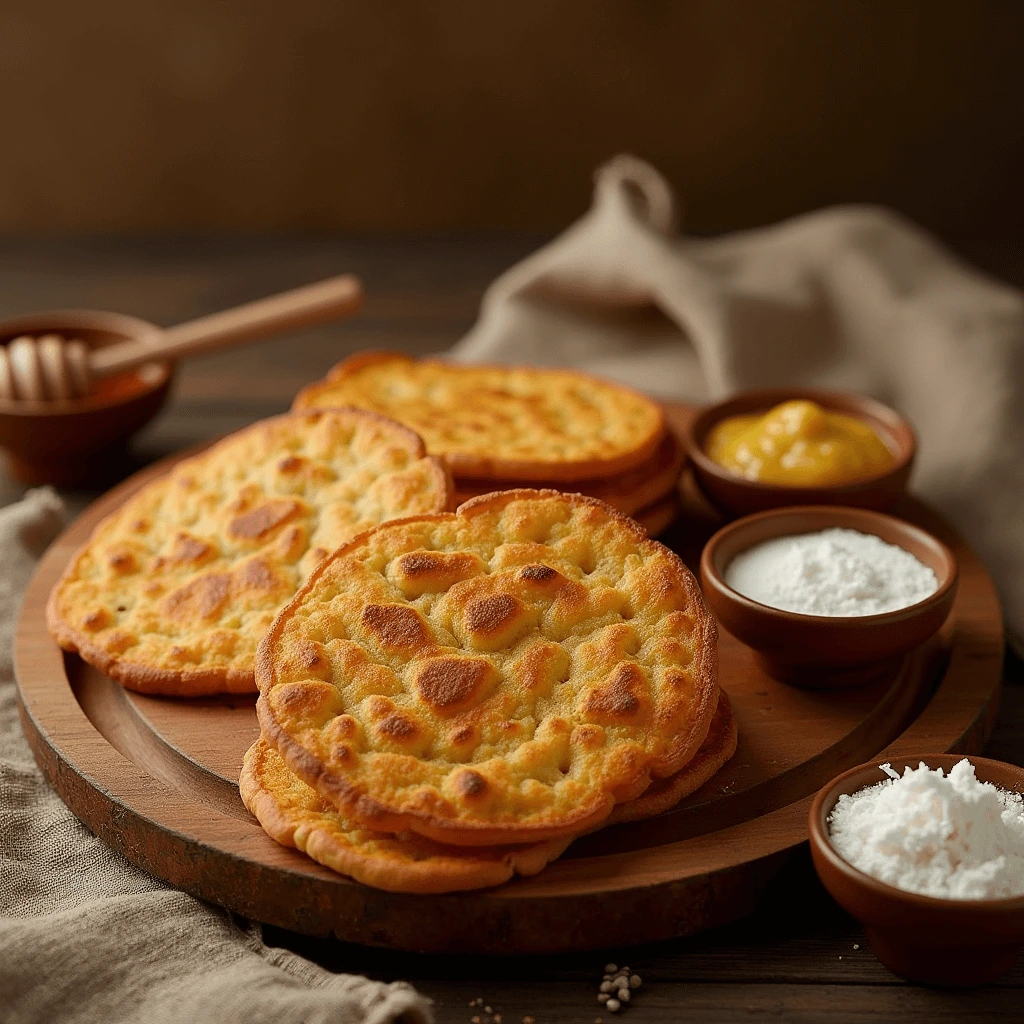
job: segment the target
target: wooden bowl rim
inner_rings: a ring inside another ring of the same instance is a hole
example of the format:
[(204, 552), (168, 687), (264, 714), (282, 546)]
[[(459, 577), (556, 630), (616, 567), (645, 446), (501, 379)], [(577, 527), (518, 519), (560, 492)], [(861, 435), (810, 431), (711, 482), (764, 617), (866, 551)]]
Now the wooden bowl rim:
[[(884, 900), (927, 911), (976, 911), (980, 914), (1009, 915), (1024, 912), (1024, 895), (980, 900), (937, 897), (906, 891), (868, 875), (844, 859), (829, 841), (827, 818), (849, 782), (863, 778), (864, 784), (855, 786), (854, 792), (889, 777), (879, 768), (879, 762), (866, 762), (842, 773), (820, 789), (811, 804), (808, 815), (809, 839), (816, 852), (852, 884)], [(915, 766), (922, 761), (930, 768), (943, 767), (947, 772), (955, 764), (966, 757), (973, 764), (980, 781), (992, 781), (982, 776), (988, 768), (1017, 775), (1020, 783), (1013, 790), (1024, 796), (1024, 768), (993, 759), (964, 754), (932, 754), (894, 757), (890, 762), (895, 769), (911, 763)], [(998, 788), (1010, 788), (997, 782)]]
[[(821, 493), (854, 495), (874, 488), (906, 471), (916, 456), (917, 438), (911, 423), (895, 409), (876, 399), (853, 392), (810, 387), (781, 387), (740, 391), (720, 402), (705, 407), (687, 425), (684, 441), (690, 459), (701, 472), (730, 485), (766, 495), (779, 491), (792, 492), (796, 501), (801, 494)], [(886, 443), (896, 460), (890, 468), (848, 484), (805, 485), (752, 481), (731, 472), (712, 460), (703, 447), (712, 426), (729, 416), (765, 412), (782, 402), (798, 399), (811, 400), (830, 410), (855, 416), (872, 424), (881, 424), (891, 443)]]
[[(945, 601), (959, 579), (959, 568), (957, 560), (950, 548), (931, 533), (899, 518), (873, 510), (849, 506), (811, 505), (796, 505), (764, 510), (739, 518), (719, 529), (706, 543), (702, 551), (700, 565), (702, 578), (711, 581), (720, 597), (745, 609), (748, 613), (780, 623), (816, 625), (845, 628), (867, 628), (915, 618), (928, 612)], [(784, 520), (791, 517), (808, 515), (820, 517), (820, 524), (808, 529), (789, 531), (782, 529), (768, 537), (762, 537), (756, 543), (784, 536), (794, 536), (836, 526), (854, 529), (843, 521), (852, 519), (884, 524), (898, 534), (915, 535), (918, 540), (935, 549), (945, 564), (945, 573), (940, 577), (937, 590), (914, 604), (884, 612), (861, 616), (832, 616), (808, 614), (779, 609), (754, 600), (733, 589), (726, 581), (724, 575), (725, 566), (719, 569), (716, 556), (724, 541), (768, 520)]]
[[(141, 341), (156, 341), (162, 331), (157, 325), (129, 314), (82, 308), (46, 310), (21, 314), (0, 321), (0, 340), (22, 333), (37, 333), (48, 329), (63, 332), (77, 328), (97, 332), (106, 332)], [(27, 418), (61, 417), (79, 415), (131, 404), (169, 385), (173, 364), (168, 361), (155, 361), (151, 364), (161, 371), (152, 382), (140, 378), (143, 386), (129, 395), (100, 397), (87, 395), (76, 399), (43, 402), (0, 399), (0, 415)]]

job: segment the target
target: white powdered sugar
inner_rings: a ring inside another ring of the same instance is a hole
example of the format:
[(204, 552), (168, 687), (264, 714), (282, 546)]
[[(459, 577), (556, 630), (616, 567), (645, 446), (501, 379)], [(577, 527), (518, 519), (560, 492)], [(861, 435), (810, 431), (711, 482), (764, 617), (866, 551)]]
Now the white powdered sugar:
[(965, 757), (945, 775), (941, 769), (931, 770), (922, 762), (917, 769), (907, 768), (901, 778), (887, 763), (881, 766), (891, 779), (839, 798), (828, 820), (831, 844), (846, 861), (866, 874), (900, 889), (935, 897), (961, 899), (989, 899), (1024, 895), (1024, 801), (1020, 795), (977, 780), (974, 766)]
[(929, 596), (939, 588), (935, 572), (904, 549), (885, 542), (878, 537), (843, 528), (833, 528), (764, 541), (736, 555), (725, 570), (725, 582), (743, 596), (778, 609), (810, 615), (850, 617), (876, 614), (910, 606)]

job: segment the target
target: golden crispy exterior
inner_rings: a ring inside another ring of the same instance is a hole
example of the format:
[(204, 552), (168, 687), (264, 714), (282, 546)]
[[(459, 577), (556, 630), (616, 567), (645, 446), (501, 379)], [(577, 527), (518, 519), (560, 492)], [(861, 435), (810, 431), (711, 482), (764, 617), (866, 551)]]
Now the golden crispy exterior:
[[(280, 755), (261, 737), (245, 755), (239, 788), (244, 803), (275, 842), (301, 850), (316, 861), (362, 883), (392, 892), (443, 893), (498, 885), (515, 875), (534, 875), (565, 851), (572, 837), (516, 846), (492, 847), (447, 846), (413, 833), (394, 835), (366, 829), (346, 819), (338, 809), (295, 775)], [(735, 754), (738, 732), (728, 699), (721, 691), (709, 731), (692, 761), (667, 779), (655, 780), (640, 797), (616, 806), (606, 824), (638, 821), (665, 812), (701, 787)]]
[[(658, 537), (671, 527), (682, 511), (682, 503), (677, 493), (673, 492), (658, 501), (635, 512), (630, 516), (638, 525), (642, 527), (649, 537)], [(459, 501), (459, 492), (456, 484), (456, 501)], [(473, 499), (466, 497), (460, 504)], [(481, 497), (484, 495), (476, 495), (473, 497)], [(575, 493), (568, 490), (566, 493)]]
[(639, 821), (668, 811), (711, 779), (735, 753), (738, 741), (738, 729), (729, 701), (724, 692), (720, 690), (717, 706), (706, 737), (693, 759), (679, 771), (667, 778), (654, 780), (646, 791), (635, 799), (615, 806), (607, 824)]
[(48, 625), (60, 644), (132, 689), (153, 693), (192, 695), (255, 690), (253, 667), (256, 646), (279, 611), (328, 552), (379, 522), (402, 515), (441, 511), (449, 507), (452, 483), (439, 459), (427, 456), (421, 440), (405, 426), (357, 409), (292, 413), (254, 424), (180, 464), (133, 496), (102, 523), (71, 561), (48, 604)]
[(535, 841), (578, 834), (605, 821), (615, 803), (637, 797), (654, 778), (671, 775), (691, 759), (706, 736), (717, 697), (716, 630), (692, 576), (675, 554), (647, 537), (638, 525), (595, 499), (552, 491), (501, 491), (469, 501), (454, 514), (419, 517), (383, 525), (343, 547), (322, 565), (279, 616), (257, 652), (258, 711), (264, 734), (298, 775), (353, 819), (382, 832), (412, 831), (459, 846)]
[(291, 771), (279, 754), (262, 737), (246, 752), (239, 786), (243, 802), (273, 839), (285, 846), (298, 848), (314, 860), (361, 883), (391, 892), (442, 893), (499, 885), (516, 874), (534, 875), (568, 848), (571, 838), (517, 846), (473, 848), (446, 846), (414, 833), (395, 835), (366, 829), (348, 819)]
[[(635, 517), (638, 512), (673, 494), (676, 489), (685, 460), (684, 448), (670, 431), (664, 437), (656, 453), (649, 459), (635, 469), (608, 477), (570, 482), (563, 487), (548, 481), (548, 486), (574, 493), (581, 493), (602, 500), (624, 514)], [(495, 489), (494, 481), (459, 478), (455, 481), (457, 505)], [(511, 488), (531, 488), (537, 486), (536, 482), (523, 482), (502, 485)]]
[(293, 409), (353, 405), (397, 418), (421, 434), (430, 453), (443, 457), (455, 475), (490, 479), (562, 482), (615, 474), (636, 467), (654, 455), (666, 430), (663, 412), (657, 403), (621, 386), (570, 370), (453, 364), (435, 360), (417, 360), (393, 353), (363, 353), (340, 362), (325, 379), (299, 391)]

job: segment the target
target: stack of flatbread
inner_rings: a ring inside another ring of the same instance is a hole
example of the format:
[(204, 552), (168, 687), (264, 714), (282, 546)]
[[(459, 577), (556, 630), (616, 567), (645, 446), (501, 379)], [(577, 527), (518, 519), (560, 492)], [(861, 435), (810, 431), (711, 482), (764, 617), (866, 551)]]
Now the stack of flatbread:
[(651, 537), (668, 529), (680, 510), (678, 484), (684, 461), (684, 450), (667, 426), (659, 404), (622, 386), (574, 371), (545, 368), (459, 365), (433, 359), (417, 360), (395, 353), (368, 352), (355, 355), (335, 366), (324, 380), (309, 385), (296, 397), (294, 409), (353, 406), (390, 416), (408, 425), (423, 437), (428, 451), (444, 460), (455, 477), (457, 502), (501, 488), (552, 488), (596, 497), (641, 523)]
[(441, 892), (498, 884), (516, 873), (533, 874), (564, 851), (573, 838), (611, 823), (635, 820), (665, 811), (708, 780), (735, 751), (736, 731), (727, 700), (717, 687), (715, 626), (685, 565), (632, 521), (596, 499), (553, 491), (517, 489), (472, 498), (453, 513), (415, 517), (379, 526), (330, 555), (277, 619), (258, 649), (257, 674), (262, 737), (246, 756), (241, 782), (242, 797), (272, 837), (357, 880), (392, 891)]
[[(238, 432), (147, 485), (98, 526), (50, 595), (48, 622), (58, 642), (133, 690), (177, 696), (258, 690), (261, 737), (246, 755), (239, 784), (244, 802), (273, 838), (356, 880), (396, 892), (442, 892), (488, 886), (541, 869), (582, 833), (663, 812), (707, 781), (736, 750), (736, 729), (727, 700), (718, 688), (715, 627), (688, 569), (632, 519), (598, 498), (547, 488), (493, 490), (456, 505), (451, 452), (438, 459), (411, 428), (365, 408), (311, 408), (304, 398), (299, 409)], [(554, 475), (559, 431), (570, 459), (617, 465), (632, 443), (657, 452), (665, 437), (659, 410), (640, 396), (582, 389), (576, 374), (557, 374), (569, 405), (588, 402), (593, 417), (583, 433), (532, 392), (537, 380), (526, 370), (521, 395), (503, 406), (500, 450), (512, 433), (535, 439), (487, 465), (542, 465)]]

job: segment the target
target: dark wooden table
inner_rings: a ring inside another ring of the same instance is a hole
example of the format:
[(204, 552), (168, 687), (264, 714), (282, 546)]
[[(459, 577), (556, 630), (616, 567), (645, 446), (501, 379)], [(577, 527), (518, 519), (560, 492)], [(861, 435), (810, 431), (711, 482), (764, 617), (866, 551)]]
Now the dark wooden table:
[[(132, 461), (116, 470), (119, 475), (180, 448), (286, 409), (296, 389), (351, 351), (365, 347), (392, 347), (419, 354), (446, 348), (471, 326), (484, 287), (496, 274), (536, 246), (537, 238), (502, 238), (371, 241), (233, 239), (212, 241), (0, 242), (0, 317), (35, 309), (76, 306), (120, 310), (166, 325), (348, 269), (362, 276), (369, 292), (365, 312), (356, 321), (193, 361), (182, 367), (174, 397), (165, 412), (136, 442)], [(267, 929), (268, 941), (300, 952), (334, 970), (360, 972), (383, 979), (407, 979), (436, 1001), (436, 1018), (445, 1024), (492, 1018), (468, 1003), (479, 997), (509, 1024), (531, 1015), (538, 1024), (618, 1020), (596, 1003), (597, 986), (605, 962), (627, 963), (644, 977), (644, 985), (621, 1018), (632, 1022), (723, 1021), (868, 1021), (928, 1024), (1024, 1020), (1024, 960), (999, 984), (973, 992), (943, 992), (907, 985), (880, 966), (866, 947), (860, 927), (832, 902), (817, 882), (806, 855), (797, 855), (772, 885), (755, 916), (720, 930), (656, 946), (545, 958), (478, 958), (467, 956), (418, 956), (356, 947)], [(1011, 655), (1007, 663), (1002, 711), (986, 754), (1024, 765), (1024, 667)], [(982, 248), (967, 254), (1019, 284), (1024, 266), (998, 251)], [(25, 489), (4, 475), (0, 479), (0, 503), (16, 499)], [(98, 494), (99, 489), (64, 492), (69, 505), (76, 511)]]

